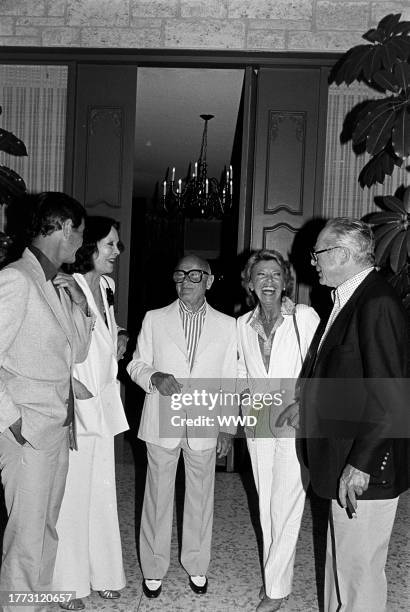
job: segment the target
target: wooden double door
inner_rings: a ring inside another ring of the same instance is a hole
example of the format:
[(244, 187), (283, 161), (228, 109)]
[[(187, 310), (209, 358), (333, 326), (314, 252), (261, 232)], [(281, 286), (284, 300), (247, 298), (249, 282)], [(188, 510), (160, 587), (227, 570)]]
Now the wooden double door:
[[(313, 225), (321, 206), (325, 151), (328, 67), (319, 65), (298, 66), (294, 63), (288, 66), (246, 67), (239, 157), (241, 166), (237, 223), (237, 253), (265, 247), (277, 249), (286, 257), (290, 256), (298, 277), (298, 300), (306, 302), (309, 298), (308, 291), (309, 249)], [(66, 186), (77, 198), (84, 202), (90, 214), (108, 215), (120, 221), (121, 237), (126, 247), (117, 272), (118, 290), (117, 297), (119, 322), (127, 323), (130, 279), (136, 272), (131, 250), (135, 117), (138, 68), (134, 65), (81, 63), (76, 67), (73, 124), (73, 142), (71, 159), (67, 160), (71, 185)]]

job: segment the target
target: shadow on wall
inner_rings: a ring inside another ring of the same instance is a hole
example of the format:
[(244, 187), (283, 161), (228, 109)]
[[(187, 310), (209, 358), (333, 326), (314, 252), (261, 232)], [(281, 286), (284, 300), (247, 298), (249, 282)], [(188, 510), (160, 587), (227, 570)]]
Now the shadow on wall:
[(322, 319), (328, 316), (332, 306), (329, 288), (320, 285), (318, 281), (318, 276), (314, 266), (311, 265), (310, 251), (314, 248), (318, 235), (325, 225), (327, 220), (321, 217), (317, 217), (310, 220), (303, 225), (297, 233), (292, 245), (289, 259), (295, 270), (297, 283), (308, 286), (310, 289), (309, 293), (311, 305), (316, 311)]

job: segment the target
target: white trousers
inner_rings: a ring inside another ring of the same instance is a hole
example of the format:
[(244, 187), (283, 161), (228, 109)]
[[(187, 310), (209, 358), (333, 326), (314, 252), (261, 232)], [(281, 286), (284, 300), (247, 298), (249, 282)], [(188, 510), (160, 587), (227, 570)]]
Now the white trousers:
[[(291, 438), (248, 438), (247, 441), (255, 483), (259, 498), (260, 520), (263, 538), (263, 555), (265, 590), (268, 597), (273, 598), (282, 598), (291, 593), (296, 546), (305, 502), (305, 491), (302, 480), (301, 467), (296, 454), (295, 439)], [(304, 473), (303, 481), (307, 479)]]
[(189, 575), (206, 575), (210, 560), (213, 517), (215, 468), (216, 452), (215, 448), (199, 451), (192, 450), (184, 438), (175, 449), (164, 448), (147, 442), (147, 452), (148, 464), (140, 531), (140, 558), (143, 575), (147, 579), (162, 579), (169, 568), (174, 500), (175, 477), (180, 453), (183, 452), (185, 471), (185, 490), (181, 558), (181, 563)]
[[(334, 500), (332, 501), (327, 540), (325, 579), (325, 612), (384, 612), (387, 598), (387, 587), (385, 569), (389, 542), (398, 503), (398, 498), (383, 500), (358, 500), (357, 518), (349, 519), (345, 510)], [(338, 597), (337, 584), (339, 589)]]
[[(17, 443), (9, 430), (0, 435), (0, 462), (8, 519), (3, 540), (3, 554), (0, 578), (0, 591), (50, 591), (52, 584), (52, 579), (57, 546), (56, 523), (63, 495), (68, 463), (68, 433), (66, 427), (55, 434), (55, 439), (48, 449), (36, 450), (27, 443), (23, 446)], [(3, 606), (3, 612), (30, 612), (38, 606)]]
[(78, 598), (90, 595), (90, 587), (94, 590), (119, 590), (125, 586), (121, 544), (117, 510), (114, 452), (114, 437), (78, 436), (78, 451), (70, 451), (66, 488), (57, 525), (59, 539), (53, 584), (54, 590), (75, 591)]

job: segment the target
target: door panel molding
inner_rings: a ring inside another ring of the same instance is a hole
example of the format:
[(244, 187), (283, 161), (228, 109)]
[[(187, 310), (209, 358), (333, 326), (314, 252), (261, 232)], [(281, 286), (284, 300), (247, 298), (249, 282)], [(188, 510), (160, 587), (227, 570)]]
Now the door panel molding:
[[(270, 110), (268, 123), (265, 196), (264, 205), (264, 213), (270, 214), (284, 210), (297, 215), (303, 214), (303, 194), (307, 113), (303, 111)], [(295, 177), (289, 185), (289, 176)]]

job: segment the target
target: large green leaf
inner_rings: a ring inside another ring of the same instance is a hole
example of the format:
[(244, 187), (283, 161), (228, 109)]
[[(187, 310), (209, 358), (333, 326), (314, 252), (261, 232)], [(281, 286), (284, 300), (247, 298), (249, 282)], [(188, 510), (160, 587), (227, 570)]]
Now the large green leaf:
[(372, 78), (375, 83), (384, 90), (392, 91), (393, 92), (398, 93), (400, 89), (400, 85), (393, 73), (387, 70), (380, 70), (374, 74)]
[(373, 212), (369, 213), (363, 217), (366, 223), (370, 223), (373, 225), (385, 224), (396, 223), (400, 223), (402, 219), (402, 215), (400, 213), (390, 212)]
[(410, 33), (410, 22), (408, 21), (404, 21), (395, 25), (392, 31), (394, 35), (406, 34)]
[(388, 211), (392, 211), (401, 215), (405, 214), (405, 209), (402, 200), (395, 196), (388, 195), (386, 196), (380, 196), (376, 197), (376, 203), (380, 206), (388, 210)]
[(0, 166), (0, 203), (8, 203), (12, 199), (19, 196), (23, 195), (26, 191), (26, 186), (24, 180), (14, 171), (4, 166)]
[(392, 49), (391, 48), (390, 50), (388, 46), (381, 46), (382, 51), (381, 56), (382, 65), (386, 71), (391, 71), (392, 68), (396, 59), (396, 55), (394, 54)]
[(403, 199), (403, 207), (406, 213), (410, 214), (410, 187), (408, 187), (404, 190)]
[(376, 227), (372, 226), (372, 228), (374, 235), (376, 243), (377, 244), (385, 234), (387, 234), (392, 228), (391, 224), (386, 223), (386, 224), (381, 225)]
[(377, 29), (371, 29), (361, 37), (368, 41), (373, 43), (377, 42), (380, 43), (384, 42), (385, 38), (386, 38), (385, 33), (384, 33)]
[(401, 13), (396, 14), (389, 14), (382, 18), (377, 25), (377, 29), (385, 34), (385, 36), (390, 36), (399, 22), (401, 17)]
[(408, 60), (410, 53), (410, 42), (409, 37), (405, 36), (395, 37), (390, 39), (386, 44), (386, 48), (397, 58), (404, 60)]
[(400, 232), (400, 227), (394, 226), (378, 241), (376, 245), (375, 252), (376, 261), (381, 265), (387, 261), (393, 241)]
[(391, 175), (395, 165), (400, 167), (404, 163), (402, 159), (396, 157), (387, 150), (384, 150), (379, 153), (370, 159), (362, 169), (359, 175), (358, 180), (362, 188), (365, 186), (369, 187), (377, 182), (382, 184), (386, 175)]
[(410, 65), (406, 62), (401, 61), (396, 63), (393, 70), (393, 74), (397, 81), (400, 85), (401, 89), (406, 90), (410, 85)]
[(363, 109), (356, 127), (353, 133), (352, 139), (354, 144), (357, 144), (366, 139), (374, 123), (383, 118), (389, 118), (391, 114), (395, 113), (394, 97), (392, 96), (383, 100), (372, 101), (373, 103), (368, 105)]
[(408, 112), (407, 106), (403, 106), (397, 113), (392, 131), (392, 146), (395, 153), (398, 157), (404, 158), (410, 155), (410, 116)]
[(363, 59), (362, 65), (363, 75), (367, 82), (371, 82), (373, 74), (382, 68), (382, 48), (379, 44), (373, 48), (372, 52), (366, 55)]
[(392, 132), (392, 128), (395, 122), (395, 112), (391, 113), (386, 113), (379, 118), (379, 120), (374, 122), (368, 134), (366, 141), (366, 149), (368, 153), (374, 155), (383, 150), (391, 139)]
[(0, 150), (13, 155), (18, 156), (27, 156), (27, 151), (24, 143), (12, 133), (1, 128), (0, 129)]
[(407, 231), (402, 230), (395, 238), (391, 245), (390, 260), (390, 264), (393, 271), (397, 273), (405, 264), (407, 259), (407, 243), (406, 245)]
[(367, 58), (373, 55), (375, 48), (373, 45), (359, 45), (347, 51), (337, 63), (332, 71), (329, 82), (334, 82), (338, 85), (344, 82), (348, 85), (360, 78), (362, 71), (363, 65)]

